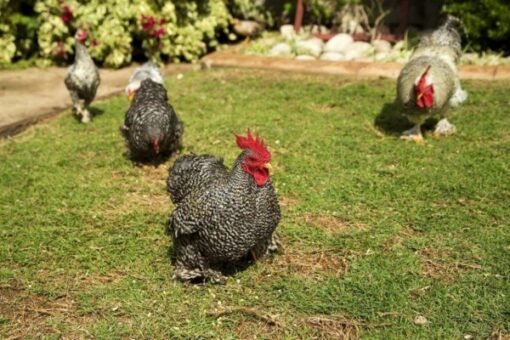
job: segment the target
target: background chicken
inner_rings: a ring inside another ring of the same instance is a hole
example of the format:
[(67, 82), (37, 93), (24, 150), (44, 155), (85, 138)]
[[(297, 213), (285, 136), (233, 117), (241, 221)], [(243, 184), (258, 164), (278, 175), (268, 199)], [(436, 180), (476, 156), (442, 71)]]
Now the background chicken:
[(246, 44), (250, 39), (258, 36), (262, 32), (263, 28), (261, 24), (256, 21), (252, 20), (242, 20), (233, 18), (232, 21), (232, 27), (235, 34), (246, 39), (244, 41)]
[(180, 148), (183, 129), (182, 123), (172, 107), (168, 102), (167, 92), (164, 86), (150, 79), (144, 79), (134, 97), (133, 101), (125, 116), (124, 124), (120, 129), (126, 139), (130, 151), (133, 158), (143, 161), (152, 160), (159, 156), (168, 156)]
[(447, 120), (446, 115), (449, 106), (456, 106), (467, 98), (467, 93), (461, 89), (456, 65), (461, 55), (461, 43), (460, 36), (457, 30), (460, 23), (458, 19), (450, 16), (446, 20), (443, 25), (429, 35), (422, 38), (417, 48), (399, 75), (397, 83), (397, 99), (403, 107), (404, 113), (415, 126), (404, 132), (401, 138), (418, 142), (422, 142), (421, 125), (429, 118), (438, 115), (440, 119), (435, 128), (435, 135), (449, 135), (456, 132), (456, 128)]
[(81, 117), (81, 121), (84, 123), (90, 122), (91, 118), (91, 114), (88, 108), (90, 104), (96, 96), (97, 89), (100, 83), (100, 76), (98, 71), (84, 44), (88, 35), (86, 31), (79, 29), (75, 36), (76, 41), (75, 50), (75, 60), (73, 65), (69, 67), (68, 73), (65, 79), (65, 84), (71, 96), (73, 107), (75, 114)]
[(160, 72), (159, 68), (152, 61), (148, 61), (134, 71), (129, 80), (128, 84), (125, 89), (126, 94), (131, 102), (136, 92), (140, 86), (142, 81), (146, 79), (150, 79), (159, 84), (164, 85), (164, 81), (163, 77)]
[(247, 136), (236, 136), (237, 145), (243, 150), (230, 171), (224, 166), (222, 161), (210, 155), (191, 155), (180, 157), (170, 171), (167, 184), (170, 196), (176, 207), (169, 220), (168, 229), (174, 244), (173, 255), (175, 270), (174, 278), (184, 281), (198, 279), (209, 279), (214, 282), (223, 282), (221, 274), (210, 267), (240, 261), (250, 255), (255, 259), (265, 254), (269, 250), (276, 250), (276, 242), (273, 233), (280, 219), (280, 210), (277, 198), (270, 180), (269, 171), (271, 155), (260, 138), (254, 138), (249, 131)]

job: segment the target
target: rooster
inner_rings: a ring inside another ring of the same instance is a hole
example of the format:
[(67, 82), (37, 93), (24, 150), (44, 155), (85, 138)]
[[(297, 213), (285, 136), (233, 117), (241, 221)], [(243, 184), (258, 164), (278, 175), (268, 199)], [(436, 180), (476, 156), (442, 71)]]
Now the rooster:
[(138, 90), (136, 90), (132, 104), (126, 113), (124, 123), (121, 127), (121, 131), (125, 138), (131, 153), (132, 158), (143, 161), (154, 160), (161, 156), (165, 157), (180, 149), (183, 130), (182, 123), (172, 107), (168, 102), (166, 90), (163, 85), (153, 81), (149, 78), (142, 81)]
[(174, 278), (182, 281), (209, 280), (215, 283), (223, 283), (224, 279), (221, 273), (211, 267), (238, 262), (250, 256), (254, 259), (278, 248), (277, 242), (273, 233), (280, 219), (280, 208), (269, 174), (271, 155), (265, 144), (259, 137), (255, 137), (248, 131), (247, 136), (236, 136), (237, 145), (243, 150), (231, 170), (227, 169), (221, 160), (209, 155), (188, 155), (178, 158), (169, 172), (167, 187), (172, 201), (176, 207), (168, 221), (168, 229), (173, 241), (173, 258), (175, 266)]
[(163, 77), (160, 72), (158, 67), (152, 62), (148, 61), (134, 71), (129, 80), (128, 84), (125, 89), (126, 94), (130, 102), (131, 102), (142, 81), (148, 78), (159, 84), (164, 85), (164, 81)]
[(461, 43), (460, 36), (457, 30), (460, 22), (457, 18), (449, 16), (439, 28), (427, 36), (423, 37), (409, 61), (400, 72), (397, 82), (397, 100), (402, 105), (404, 114), (414, 125), (411, 129), (404, 132), (400, 138), (417, 142), (423, 142), (423, 137), (421, 131), (421, 125), (429, 118), (439, 115), (440, 119), (435, 127), (435, 134), (441, 136), (451, 135), (456, 132), (455, 126), (448, 121), (446, 116), (449, 106), (455, 107), (467, 99), (467, 93), (461, 88), (456, 66), (461, 55)]
[(86, 31), (79, 29), (75, 36), (76, 41), (75, 50), (75, 60), (73, 65), (69, 67), (67, 75), (65, 79), (65, 84), (71, 96), (74, 111), (76, 115), (80, 116), (83, 123), (88, 123), (92, 119), (91, 114), (88, 108), (90, 104), (96, 96), (97, 89), (100, 83), (100, 76), (98, 70), (84, 45), (88, 35)]

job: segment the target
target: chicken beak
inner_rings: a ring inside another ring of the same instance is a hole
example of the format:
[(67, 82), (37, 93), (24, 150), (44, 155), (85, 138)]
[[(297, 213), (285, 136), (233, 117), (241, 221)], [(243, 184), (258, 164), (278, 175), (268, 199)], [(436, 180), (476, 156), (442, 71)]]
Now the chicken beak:
[(421, 92), (420, 91), (417, 95), (417, 100), (421, 100), (422, 96), (423, 98), (423, 93)]
[(135, 94), (135, 91), (129, 91), (128, 94), (128, 99), (130, 103), (133, 99)]
[(265, 166), (266, 170), (267, 168), (270, 173), (274, 172), (273, 171), (273, 168), (271, 164), (270, 163), (266, 163)]

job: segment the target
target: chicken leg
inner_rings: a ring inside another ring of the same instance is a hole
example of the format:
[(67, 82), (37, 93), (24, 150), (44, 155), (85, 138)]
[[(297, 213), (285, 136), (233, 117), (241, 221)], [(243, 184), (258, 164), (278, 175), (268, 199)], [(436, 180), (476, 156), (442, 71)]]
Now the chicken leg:
[(451, 135), (456, 133), (456, 127), (447, 120), (447, 118), (443, 118), (437, 122), (434, 132), (435, 136), (446, 136)]
[(399, 139), (402, 139), (408, 141), (413, 141), (417, 143), (423, 143), (424, 141), (423, 136), (421, 132), (421, 123), (417, 124), (410, 129), (403, 132)]

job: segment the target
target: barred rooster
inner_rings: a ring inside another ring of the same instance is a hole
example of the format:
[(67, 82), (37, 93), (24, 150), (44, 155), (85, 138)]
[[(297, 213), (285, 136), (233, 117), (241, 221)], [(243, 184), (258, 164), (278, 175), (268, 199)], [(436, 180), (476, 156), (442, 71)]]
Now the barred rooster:
[(83, 123), (87, 123), (91, 121), (92, 117), (88, 108), (90, 104), (96, 96), (97, 89), (100, 84), (100, 76), (98, 70), (84, 45), (88, 35), (86, 31), (79, 29), (75, 36), (76, 41), (75, 50), (75, 60), (73, 65), (69, 67), (67, 75), (65, 79), (65, 84), (71, 96), (73, 104), (73, 109), (75, 114), (80, 117)]
[(210, 155), (187, 155), (179, 158), (169, 172), (167, 187), (172, 201), (176, 207), (168, 221), (168, 229), (173, 241), (173, 258), (175, 266), (174, 278), (182, 281), (197, 280), (210, 280), (216, 283), (224, 283), (224, 278), (220, 272), (210, 268), (241, 261), (250, 256), (254, 259), (277, 249), (277, 242), (273, 233), (280, 219), (280, 208), (269, 174), (271, 155), (267, 148), (259, 137), (254, 138), (248, 130), (247, 136), (236, 136), (237, 145), (243, 150), (230, 171), (225, 167), (222, 160)]
[(167, 92), (164, 86), (148, 78), (142, 81), (140, 86), (135, 95), (132, 104), (126, 113), (124, 123), (121, 127), (121, 131), (126, 140), (131, 153), (132, 158), (142, 161), (151, 161), (156, 159), (160, 156), (167, 157), (180, 148), (183, 131), (182, 123), (172, 107), (168, 102)]
[(126, 94), (128, 97), (129, 101), (132, 101), (136, 92), (140, 86), (142, 81), (148, 78), (159, 84), (164, 85), (164, 80), (157, 65), (150, 61), (148, 61), (141, 66), (136, 69), (131, 76), (125, 89)]
[(404, 132), (400, 138), (422, 143), (423, 139), (420, 126), (429, 118), (436, 116), (440, 118), (435, 128), (434, 134), (444, 136), (454, 134), (456, 130), (455, 126), (448, 121), (446, 116), (449, 106), (455, 107), (467, 99), (467, 94), (461, 87), (456, 66), (461, 55), (461, 45), (460, 36), (457, 30), (460, 22), (457, 18), (449, 16), (442, 26), (427, 36), (423, 37), (409, 61), (402, 70), (397, 81), (397, 100), (402, 105), (404, 114), (415, 126)]

